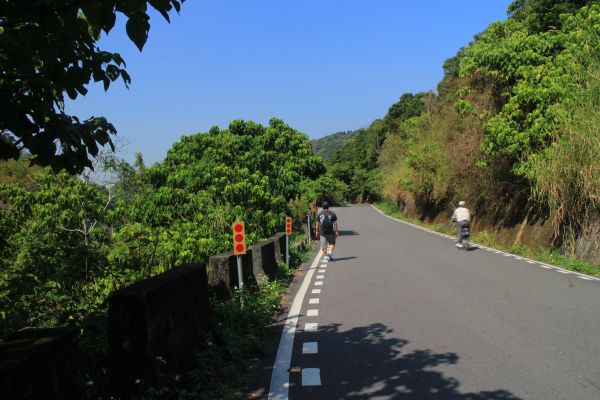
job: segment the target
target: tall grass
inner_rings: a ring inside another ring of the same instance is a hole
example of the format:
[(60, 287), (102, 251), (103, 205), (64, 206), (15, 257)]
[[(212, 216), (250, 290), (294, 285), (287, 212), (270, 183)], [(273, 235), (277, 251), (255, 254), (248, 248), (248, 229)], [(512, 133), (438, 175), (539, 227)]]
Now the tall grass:
[(576, 93), (569, 104), (560, 130), (555, 134), (554, 145), (549, 147), (541, 157), (537, 158), (534, 167), (535, 182), (533, 188), (534, 197), (548, 204), (556, 217), (553, 222), (557, 236), (565, 243), (565, 252), (575, 256), (575, 246), (577, 238), (581, 236), (591, 239), (599, 234), (600, 226), (600, 72), (600, 62), (596, 62), (588, 69), (582, 72), (581, 81), (585, 82), (580, 93)]

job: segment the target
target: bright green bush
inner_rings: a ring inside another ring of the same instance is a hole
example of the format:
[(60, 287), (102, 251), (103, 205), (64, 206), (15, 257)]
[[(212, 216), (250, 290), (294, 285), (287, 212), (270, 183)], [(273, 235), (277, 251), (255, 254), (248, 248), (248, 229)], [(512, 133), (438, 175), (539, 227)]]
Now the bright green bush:
[(104, 219), (111, 202), (106, 193), (67, 175), (47, 172), (35, 178), (36, 186), (35, 191), (28, 191), (13, 185), (0, 185), (0, 224), (3, 238), (0, 244), (0, 318), (2, 332), (28, 325), (49, 326), (80, 322), (100, 307), (105, 297), (114, 287), (109, 275), (106, 254), (111, 238)]

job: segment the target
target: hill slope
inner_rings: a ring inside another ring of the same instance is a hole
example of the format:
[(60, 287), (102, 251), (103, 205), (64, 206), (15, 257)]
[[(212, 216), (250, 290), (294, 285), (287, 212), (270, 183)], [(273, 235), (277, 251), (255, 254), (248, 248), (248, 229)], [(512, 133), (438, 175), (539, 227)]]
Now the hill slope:
[(314, 153), (322, 158), (327, 162), (331, 159), (331, 157), (335, 151), (341, 148), (352, 138), (355, 133), (354, 131), (343, 131), (328, 135), (321, 138), (312, 140), (311, 142)]

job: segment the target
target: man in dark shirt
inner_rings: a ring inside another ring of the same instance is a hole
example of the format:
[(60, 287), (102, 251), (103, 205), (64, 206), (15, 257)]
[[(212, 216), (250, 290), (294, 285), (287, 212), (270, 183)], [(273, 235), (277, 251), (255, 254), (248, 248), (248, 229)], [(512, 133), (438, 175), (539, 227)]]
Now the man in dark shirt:
[(335, 213), (329, 210), (329, 204), (325, 201), (322, 205), (322, 211), (318, 213), (316, 221), (316, 237), (320, 238), (321, 249), (325, 261), (333, 260), (333, 252), (336, 241), (336, 239), (339, 235), (337, 223), (337, 217)]

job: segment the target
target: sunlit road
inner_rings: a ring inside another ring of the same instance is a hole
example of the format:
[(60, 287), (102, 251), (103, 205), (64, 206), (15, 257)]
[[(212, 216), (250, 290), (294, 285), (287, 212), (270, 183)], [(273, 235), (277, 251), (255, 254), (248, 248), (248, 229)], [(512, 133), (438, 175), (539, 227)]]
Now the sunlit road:
[(600, 399), (600, 282), (483, 249), (466, 252), (455, 249), (453, 241), (435, 234), (422, 231), (385, 217), (368, 205), (337, 208), (341, 233), (335, 253), (336, 262), (314, 264), (314, 272), (306, 274), (306, 293), (301, 303), (293, 345), (288, 395), (290, 399), (530, 399), (549, 400)]

